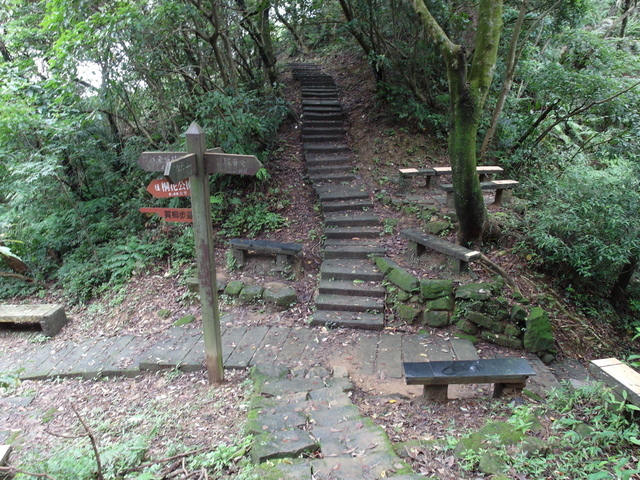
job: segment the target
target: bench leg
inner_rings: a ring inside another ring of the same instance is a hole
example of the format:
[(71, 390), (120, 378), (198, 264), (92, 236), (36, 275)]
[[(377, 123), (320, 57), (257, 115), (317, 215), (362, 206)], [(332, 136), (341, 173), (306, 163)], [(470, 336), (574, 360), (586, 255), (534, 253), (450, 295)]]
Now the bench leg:
[(455, 206), (454, 199), (454, 192), (447, 192), (446, 203), (447, 207), (452, 208), (456, 207)]
[(499, 398), (504, 394), (506, 390), (512, 390), (513, 395), (520, 395), (525, 387), (526, 385), (526, 381), (522, 382), (514, 383), (495, 383), (494, 388), (493, 398)]
[(276, 257), (276, 266), (275, 270), (281, 272), (286, 271), (286, 270), (289, 266), (289, 256), (285, 254), (277, 254)]
[(443, 403), (447, 403), (448, 399), (448, 385), (425, 385), (423, 395), (425, 400), (432, 402)]
[(410, 253), (410, 255), (415, 257), (418, 258), (426, 251), (426, 247), (425, 246), (418, 243), (410, 240), (409, 242), (408, 249)]
[(459, 262), (458, 269), (459, 273), (465, 273), (469, 271), (469, 263), (463, 260), (460, 260)]
[(236, 266), (239, 267), (243, 266), (245, 261), (245, 254), (244, 250), (242, 250), (234, 248), (235, 249), (232, 249), (233, 256), (236, 263)]
[(502, 189), (498, 189), (497, 191), (496, 189), (495, 195), (494, 204), (499, 205), (503, 204), (502, 203), (503, 190)]
[(427, 174), (425, 182), (425, 186), (427, 189), (431, 188), (431, 180), (432, 176)]

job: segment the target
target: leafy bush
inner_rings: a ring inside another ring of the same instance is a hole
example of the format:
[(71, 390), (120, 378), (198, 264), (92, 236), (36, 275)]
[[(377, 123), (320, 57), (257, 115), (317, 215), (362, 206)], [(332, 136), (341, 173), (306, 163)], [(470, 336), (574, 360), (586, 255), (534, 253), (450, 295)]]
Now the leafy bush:
[(526, 218), (527, 226), (525, 232), (534, 247), (541, 252), (545, 267), (569, 278), (588, 280), (601, 287), (610, 287), (622, 268), (631, 257), (640, 253), (640, 219), (637, 214), (640, 207), (640, 180), (634, 166), (625, 161), (620, 161), (601, 169), (589, 166), (572, 165), (557, 176), (549, 174), (541, 181), (535, 208), (530, 210)]

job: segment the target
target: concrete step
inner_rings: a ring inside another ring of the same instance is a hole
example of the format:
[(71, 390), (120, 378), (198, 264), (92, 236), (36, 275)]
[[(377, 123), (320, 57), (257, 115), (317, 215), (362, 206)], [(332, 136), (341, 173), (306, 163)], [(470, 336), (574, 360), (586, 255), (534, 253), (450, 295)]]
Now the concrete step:
[(320, 271), (320, 278), (324, 280), (340, 280), (374, 282), (382, 281), (383, 277), (381, 273), (370, 260), (350, 259), (327, 259), (321, 264)]
[(355, 296), (360, 297), (373, 297), (383, 299), (386, 294), (386, 289), (375, 282), (348, 281), (344, 280), (321, 280), (318, 285), (318, 290), (320, 294), (329, 295)]
[(334, 165), (351, 165), (352, 160), (351, 156), (343, 153), (305, 153), (305, 159), (308, 167), (318, 167)]
[(321, 186), (314, 188), (321, 202), (342, 201), (361, 199), (370, 199), (370, 197), (366, 186), (334, 185), (329, 185), (325, 186)]
[(323, 107), (336, 107), (336, 106), (341, 108), (341, 103), (339, 100), (329, 99), (303, 99), (302, 104), (303, 108), (308, 107), (320, 106)]
[(319, 185), (326, 183), (337, 184), (348, 183), (355, 180), (356, 176), (351, 173), (329, 173), (327, 174), (309, 174), (309, 178), (312, 183)]
[(382, 229), (379, 227), (364, 226), (360, 227), (334, 227), (330, 226), (325, 228), (324, 234), (327, 239), (348, 239), (352, 240), (357, 239), (377, 239), (382, 233)]
[(306, 135), (339, 135), (343, 136), (346, 134), (346, 130), (342, 127), (311, 127), (303, 126), (302, 129), (303, 136)]
[(308, 114), (315, 113), (343, 113), (342, 107), (338, 105), (339, 106), (304, 106), (302, 109), (303, 116)]
[(313, 316), (311, 320), (311, 325), (316, 326), (325, 325), (329, 327), (356, 328), (370, 330), (382, 330), (384, 327), (384, 313), (354, 312), (330, 311), (317, 311)]
[(324, 258), (329, 259), (347, 258), (358, 259), (367, 259), (373, 255), (385, 255), (385, 248), (375, 243), (366, 243), (360, 242), (356, 244), (334, 243), (329, 244), (325, 243), (324, 254)]
[(342, 120), (344, 116), (343, 112), (303, 112), (302, 116), (303, 122), (309, 120), (316, 121), (314, 120), (327, 121), (337, 121)]
[(384, 302), (383, 298), (373, 298), (361, 296), (342, 295), (332, 294), (320, 294), (316, 299), (315, 303), (317, 310), (333, 310), (353, 312), (384, 312)]
[(344, 135), (340, 133), (329, 133), (309, 134), (305, 134), (301, 135), (302, 142), (306, 144), (311, 143), (339, 142), (344, 140)]
[(302, 126), (303, 130), (307, 128), (344, 128), (344, 124), (342, 120), (336, 121), (309, 120), (311, 121), (305, 121)]
[(337, 227), (346, 227), (369, 226), (380, 226), (380, 220), (378, 216), (372, 213), (368, 213), (363, 213), (332, 214), (325, 215), (324, 222), (326, 226)]
[(305, 157), (307, 153), (311, 154), (323, 153), (328, 154), (344, 154), (351, 151), (346, 145), (336, 142), (327, 142), (325, 143), (317, 143), (306, 145), (304, 146)]
[(340, 200), (332, 201), (322, 201), (322, 209), (324, 213), (331, 212), (361, 211), (373, 209), (373, 204), (370, 200), (366, 199), (356, 199), (344, 201)]
[(352, 171), (352, 167), (350, 165), (346, 165), (337, 163), (333, 165), (311, 166), (307, 166), (307, 171), (309, 175), (335, 174), (340, 173), (349, 173)]

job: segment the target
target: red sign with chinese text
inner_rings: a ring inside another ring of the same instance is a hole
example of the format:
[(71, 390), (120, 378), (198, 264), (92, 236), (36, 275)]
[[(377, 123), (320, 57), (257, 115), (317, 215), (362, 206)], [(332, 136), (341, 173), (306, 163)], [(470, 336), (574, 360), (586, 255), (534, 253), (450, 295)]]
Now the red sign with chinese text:
[(190, 183), (189, 179), (173, 184), (165, 179), (155, 179), (148, 185), (147, 190), (153, 197), (158, 198), (183, 197), (191, 195), (190, 187)]

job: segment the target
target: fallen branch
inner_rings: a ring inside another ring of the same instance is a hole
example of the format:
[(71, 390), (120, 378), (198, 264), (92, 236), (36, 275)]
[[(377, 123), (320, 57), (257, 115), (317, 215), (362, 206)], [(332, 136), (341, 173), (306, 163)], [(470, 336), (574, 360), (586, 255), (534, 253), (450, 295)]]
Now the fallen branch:
[(87, 433), (88, 438), (89, 437), (95, 457), (97, 467), (96, 478), (99, 480), (104, 480), (102, 469), (101, 461), (96, 439), (93, 433), (82, 417), (80, 415), (73, 404), (69, 403), (72, 410), (80, 422)]
[(12, 273), (0, 272), (0, 277), (4, 277), (15, 278), (23, 280), (29, 283), (34, 283), (35, 279), (19, 274)]
[(22, 470), (15, 467), (7, 466), (5, 467), (0, 467), (0, 474), (4, 474), (11, 475), (20, 474), (25, 475), (29, 477), (44, 478), (52, 480), (56, 480), (49, 475), (45, 473), (35, 473)]
[(497, 264), (481, 253), (479, 259), (481, 263), (488, 267), (496, 273), (505, 279), (506, 283), (510, 286), (514, 293), (515, 293), (522, 297), (523, 296), (519, 288), (516, 284), (512, 277), (501, 267)]

